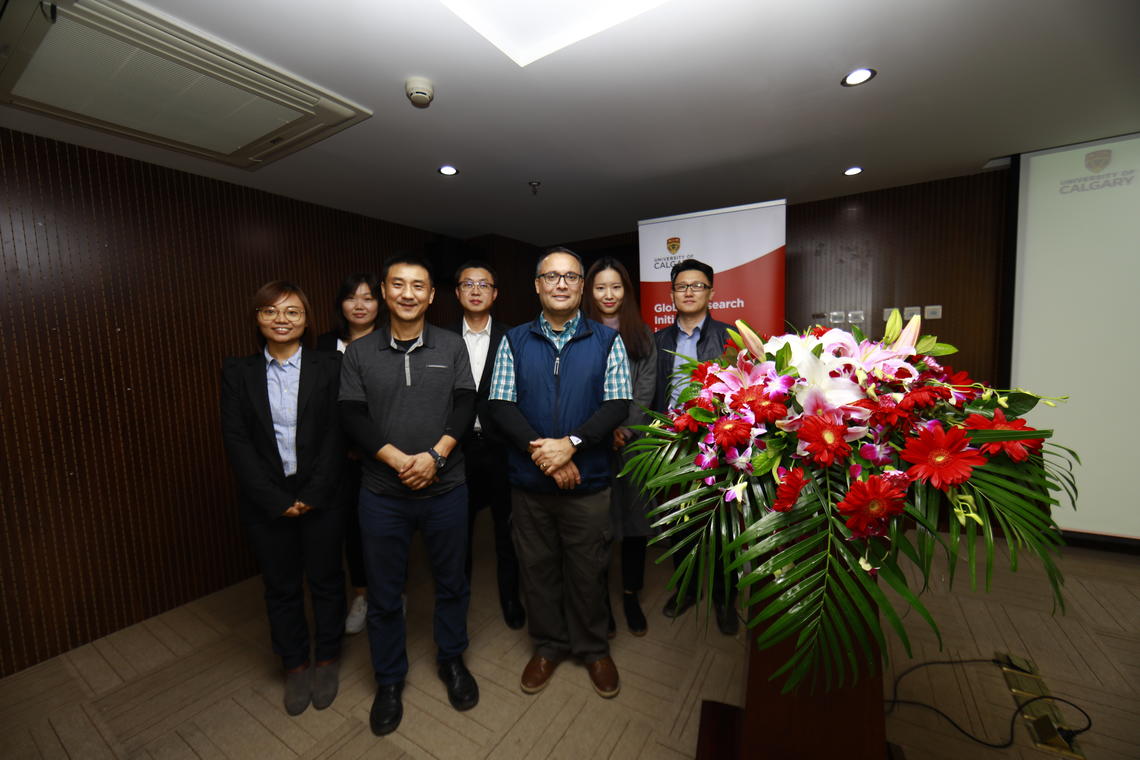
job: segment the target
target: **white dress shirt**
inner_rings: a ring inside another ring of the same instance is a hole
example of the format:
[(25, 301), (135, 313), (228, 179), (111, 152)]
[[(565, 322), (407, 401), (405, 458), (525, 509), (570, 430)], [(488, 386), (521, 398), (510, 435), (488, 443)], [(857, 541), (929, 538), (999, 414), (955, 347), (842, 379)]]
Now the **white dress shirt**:
[[(462, 335), (468, 351), (472, 371), (476, 387), (478, 391), (489, 352), (491, 331), (491, 318), (489, 317), (483, 329), (479, 331), (472, 330), (464, 316)], [(474, 422), (474, 430), (481, 431), (481, 423), (477, 415)]]

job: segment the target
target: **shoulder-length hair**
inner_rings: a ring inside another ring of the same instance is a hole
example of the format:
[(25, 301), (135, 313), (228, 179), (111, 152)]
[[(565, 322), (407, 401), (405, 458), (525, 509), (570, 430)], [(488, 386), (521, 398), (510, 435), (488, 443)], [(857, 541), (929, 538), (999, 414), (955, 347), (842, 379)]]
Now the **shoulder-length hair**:
[(349, 339), (349, 326), (343, 311), (343, 302), (353, 296), (361, 284), (367, 285), (378, 304), (377, 316), (373, 327), (380, 327), (385, 311), (383, 296), (379, 291), (380, 278), (377, 274), (370, 272), (351, 274), (343, 280), (337, 292), (334, 304), (334, 323), (338, 337), (346, 343)]
[(312, 311), (309, 300), (303, 290), (297, 284), (284, 280), (274, 280), (262, 285), (255, 294), (253, 298), (254, 320), (258, 341), (263, 347), (267, 342), (257, 327), (259, 321), (256, 310), (274, 305), (284, 298), (294, 294), (301, 303), (305, 313), (306, 327), (301, 338), (302, 344), (307, 346), (310, 332), (309, 327)]
[(619, 333), (631, 359), (638, 360), (649, 354), (652, 337), (648, 328), (641, 319), (637, 297), (628, 271), (620, 261), (612, 257), (603, 257), (591, 265), (585, 276), (584, 310), (587, 317), (600, 322), (603, 316), (593, 295), (594, 281), (603, 270), (611, 269), (617, 272), (623, 285), (623, 300), (618, 312)]

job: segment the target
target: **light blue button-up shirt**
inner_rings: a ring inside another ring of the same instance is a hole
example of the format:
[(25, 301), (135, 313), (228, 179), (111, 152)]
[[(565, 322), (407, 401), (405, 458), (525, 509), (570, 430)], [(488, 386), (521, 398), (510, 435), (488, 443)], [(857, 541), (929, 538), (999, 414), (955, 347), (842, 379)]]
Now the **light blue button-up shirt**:
[[(675, 350), (678, 355), (674, 357), (673, 368), (674, 376), (680, 368), (688, 359), (682, 357), (696, 358), (698, 345), (701, 333), (701, 325), (697, 325), (690, 334), (686, 334), (678, 321), (678, 336), (677, 345)], [(689, 382), (672, 382), (669, 391), (669, 408), (675, 408), (680, 394)]]
[(263, 353), (266, 360), (266, 376), (269, 404), (278, 449), (283, 466), (285, 477), (295, 475), (297, 471), (296, 439), (299, 399), (302, 348), (299, 346), (296, 352), (282, 363), (272, 357), (266, 348)]

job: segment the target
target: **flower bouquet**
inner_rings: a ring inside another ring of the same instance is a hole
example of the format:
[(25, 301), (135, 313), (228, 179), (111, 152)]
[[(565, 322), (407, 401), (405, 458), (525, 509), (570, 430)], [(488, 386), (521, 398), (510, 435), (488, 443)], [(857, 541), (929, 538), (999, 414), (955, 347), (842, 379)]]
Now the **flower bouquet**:
[[(672, 540), (662, 559), (680, 551), (684, 558), (669, 584), (683, 595), (698, 589), (709, 598), (714, 574), (738, 571), (749, 627), (763, 625), (756, 644), (762, 649), (792, 638), (795, 653), (770, 676), (783, 679), (784, 692), (805, 685), (827, 689), (858, 680), (861, 668), (878, 669), (878, 652), (886, 652), (882, 619), (896, 632), (909, 655), (911, 647), (898, 610), (884, 592), (880, 580), (939, 632), (921, 598), (937, 550), (948, 554), (951, 583), (963, 543), (970, 584), (974, 587), (982, 564), (988, 590), (995, 559), (995, 532), (1005, 537), (1013, 570), (1022, 551), (1039, 557), (1058, 605), (1063, 609), (1062, 576), (1053, 559), (1063, 540), (1050, 511), (1062, 491), (1075, 506), (1074, 451), (1045, 442), (1052, 432), (1030, 428), (1022, 417), (1043, 398), (1024, 391), (998, 392), (939, 361), (957, 349), (920, 334), (917, 316), (905, 326), (895, 311), (881, 341), (870, 341), (859, 331), (821, 328), (764, 340), (740, 321), (718, 361), (685, 364), (680, 371), (690, 380), (674, 408), (640, 429), (645, 435), (631, 445), (637, 453), (623, 470), (661, 501), (650, 513), (658, 541)], [(923, 588), (912, 588), (901, 566), (906, 561), (918, 568)], [(984, 548), (984, 563), (979, 561), (978, 536)]]

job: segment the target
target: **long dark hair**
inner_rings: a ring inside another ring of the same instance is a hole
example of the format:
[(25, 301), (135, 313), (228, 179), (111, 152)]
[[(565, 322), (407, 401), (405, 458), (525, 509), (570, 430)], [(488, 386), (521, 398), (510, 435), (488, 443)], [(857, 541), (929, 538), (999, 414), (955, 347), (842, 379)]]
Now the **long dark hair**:
[(631, 359), (638, 360), (649, 354), (652, 337), (648, 328), (641, 319), (637, 298), (629, 273), (620, 261), (611, 257), (603, 257), (591, 265), (585, 276), (584, 309), (586, 316), (599, 322), (603, 317), (593, 296), (594, 282), (599, 273), (607, 269), (611, 269), (617, 272), (621, 280), (623, 288), (623, 300), (618, 312), (619, 333)]
[[(302, 345), (308, 345), (310, 332), (308, 328), (312, 312), (309, 300), (301, 288), (294, 283), (284, 280), (275, 280), (263, 284), (254, 295), (253, 300), (254, 311), (270, 306), (291, 295), (295, 295), (301, 303), (305, 314), (306, 327), (301, 337)], [(254, 321), (258, 340), (262, 346), (266, 345), (266, 338), (261, 334), (258, 320), (255, 315)]]
[(343, 302), (354, 295), (360, 284), (366, 284), (379, 304), (375, 326), (381, 325), (384, 308), (383, 299), (378, 292), (379, 277), (374, 273), (357, 273), (350, 275), (343, 280), (337, 293), (334, 305), (334, 319), (338, 336), (342, 341), (349, 342), (349, 326), (343, 312)]

